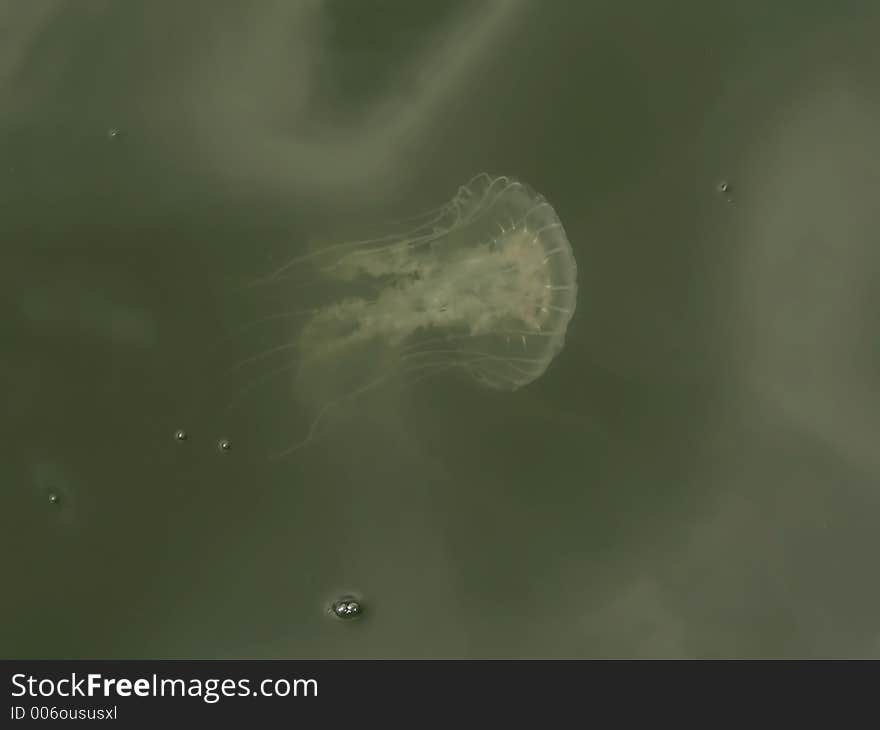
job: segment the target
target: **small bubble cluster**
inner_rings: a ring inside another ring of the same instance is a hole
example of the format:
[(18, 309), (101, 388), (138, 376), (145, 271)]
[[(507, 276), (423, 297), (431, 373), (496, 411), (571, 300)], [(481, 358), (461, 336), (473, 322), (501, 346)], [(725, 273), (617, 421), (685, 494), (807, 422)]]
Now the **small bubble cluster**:
[(58, 494), (53, 492), (49, 494), (48, 499), (51, 505), (55, 505), (59, 504), (61, 500)]
[(332, 610), (337, 617), (344, 619), (350, 619), (359, 616), (362, 612), (362, 607), (360, 603), (357, 599), (350, 597), (344, 597), (333, 603)]
[[(220, 452), (225, 453), (229, 452), (232, 446), (229, 439), (224, 438), (216, 441), (216, 447)], [(190, 436), (186, 430), (183, 429), (179, 429), (174, 432), (174, 439), (179, 442), (184, 442), (189, 440)]]

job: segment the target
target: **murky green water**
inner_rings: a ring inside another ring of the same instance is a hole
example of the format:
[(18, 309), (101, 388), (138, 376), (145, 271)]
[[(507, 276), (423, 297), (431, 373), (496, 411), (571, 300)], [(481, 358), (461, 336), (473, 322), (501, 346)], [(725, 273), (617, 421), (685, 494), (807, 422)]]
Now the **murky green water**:
[[(734, 3), (452, 3), (429, 10), (406, 2), (189, 3), (13, 2), (0, 3), (0, 381), (3, 385), (0, 530), (4, 590), (0, 654), (10, 657), (759, 657), (878, 656), (880, 595), (873, 579), (880, 505), (877, 215), (880, 171), (879, 13), (870, 4)], [(250, 355), (295, 341), (302, 320), (277, 318), (240, 331), (250, 321), (323, 303), (333, 283), (305, 272), (287, 284), (245, 287), (294, 257), (448, 201), (460, 185), (481, 170), (521, 178), (546, 196), (564, 224), (578, 263), (579, 297), (563, 350), (537, 381), (515, 392), (492, 391), (443, 375), (411, 385), (402, 377), (335, 410), (316, 439), (285, 460), (267, 458), (274, 447), (302, 439), (314, 416), (278, 367), (295, 362), (286, 352), (228, 371)], [(361, 599), (365, 613), (351, 622), (329, 616), (328, 605), (344, 594)]]

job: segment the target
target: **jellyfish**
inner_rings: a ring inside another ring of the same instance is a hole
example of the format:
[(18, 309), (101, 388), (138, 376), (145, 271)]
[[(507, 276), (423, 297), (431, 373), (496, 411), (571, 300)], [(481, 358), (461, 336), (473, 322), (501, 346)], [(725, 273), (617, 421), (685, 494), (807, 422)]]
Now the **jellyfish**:
[(575, 310), (577, 291), (577, 265), (565, 231), (552, 205), (526, 184), (511, 178), (483, 173), (461, 186), (450, 202), (409, 222), (407, 230), (377, 238), (335, 244), (289, 261), (255, 284), (281, 284), (296, 279), (305, 268), (319, 274), (333, 294), (310, 309), (294, 340), (245, 360), (252, 363), (280, 352), (293, 351), (292, 360), (278, 371), (293, 371), (298, 394), (318, 401), (306, 435), (276, 455), (288, 455), (314, 439), (326, 415), (341, 403), (353, 400), (395, 378), (410, 384), (445, 373), (456, 373), (482, 388), (511, 392), (528, 385), (543, 375), (564, 345), (567, 328)]

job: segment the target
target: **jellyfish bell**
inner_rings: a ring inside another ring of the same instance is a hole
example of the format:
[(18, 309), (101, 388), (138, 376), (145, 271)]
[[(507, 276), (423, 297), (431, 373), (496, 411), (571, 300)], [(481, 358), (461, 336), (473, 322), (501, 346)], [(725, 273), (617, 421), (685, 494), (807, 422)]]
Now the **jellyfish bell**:
[(568, 324), (574, 312), (577, 292), (577, 266), (562, 223), (550, 203), (525, 184), (510, 178), (480, 174), (461, 187), (449, 203), (422, 216), (403, 232), (330, 246), (289, 262), (265, 279), (271, 283), (311, 269), (328, 282), (324, 301), (311, 309), (290, 348), (296, 349), (294, 386), (299, 402), (313, 405), (316, 414), (305, 437), (283, 451), (288, 454), (310, 442), (330, 410), (394, 380), (406, 384), (444, 373), (459, 373), (480, 386), (498, 390), (517, 390), (540, 377), (563, 347)]

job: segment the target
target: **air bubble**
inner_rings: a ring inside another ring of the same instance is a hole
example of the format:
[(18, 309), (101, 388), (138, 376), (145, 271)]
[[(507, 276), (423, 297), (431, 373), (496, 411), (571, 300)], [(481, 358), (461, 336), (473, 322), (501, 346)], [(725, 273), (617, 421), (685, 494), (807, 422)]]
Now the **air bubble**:
[(118, 137), (121, 131), (117, 128), (113, 127), (114, 128), (110, 128), (107, 132), (107, 136), (111, 139), (114, 139)]
[(231, 448), (231, 442), (227, 439), (221, 439), (218, 443), (218, 449), (222, 452), (229, 452)]
[(178, 441), (185, 441), (188, 439), (188, 435), (186, 431), (182, 429), (180, 429), (175, 432), (175, 439)]
[(343, 619), (351, 619), (361, 615), (363, 610), (360, 601), (355, 598), (350, 596), (346, 596), (337, 600), (333, 604), (332, 611), (336, 617)]
[(51, 504), (56, 505), (60, 503), (61, 499), (58, 494), (53, 492), (49, 494), (48, 499)]

